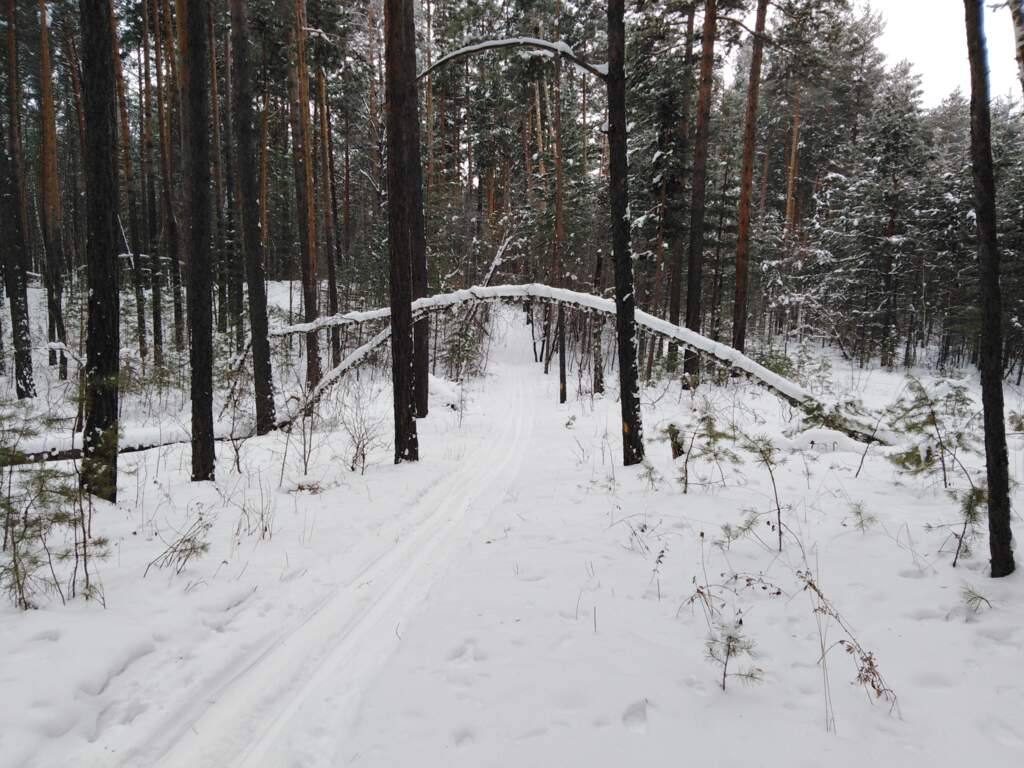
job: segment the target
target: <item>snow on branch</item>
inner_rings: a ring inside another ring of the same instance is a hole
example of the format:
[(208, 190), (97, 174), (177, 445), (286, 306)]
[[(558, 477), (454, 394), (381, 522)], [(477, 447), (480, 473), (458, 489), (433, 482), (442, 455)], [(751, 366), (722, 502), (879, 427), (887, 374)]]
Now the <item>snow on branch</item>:
[(307, 416), (311, 414), (314, 408), (328, 390), (341, 380), (346, 373), (355, 368), (361, 363), (374, 351), (390, 339), (391, 329), (389, 324), (367, 342), (353, 351), (334, 368), (323, 377), (297, 412), (279, 421), (276, 426), (279, 430), (288, 428), (301, 416)]
[(424, 78), (443, 65), (455, 60), (481, 52), (509, 48), (530, 48), (547, 52), (551, 55), (559, 55), (570, 61), (582, 70), (602, 80), (607, 78), (607, 65), (593, 65), (578, 57), (569, 45), (561, 40), (554, 42), (532, 37), (517, 37), (483, 41), (460, 48), (443, 56), (418, 75), (418, 79)]

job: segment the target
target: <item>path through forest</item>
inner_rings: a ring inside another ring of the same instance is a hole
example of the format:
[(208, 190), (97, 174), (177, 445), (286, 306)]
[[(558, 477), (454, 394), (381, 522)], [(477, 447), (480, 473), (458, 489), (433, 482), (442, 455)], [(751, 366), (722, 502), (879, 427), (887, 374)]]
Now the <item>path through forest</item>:
[(313, 763), (324, 741), (336, 746), (345, 742), (344, 732), (309, 727), (325, 718), (341, 724), (355, 715), (363, 692), (401, 640), (402, 627), (423, 610), (432, 587), (493, 511), (517, 487), (522, 457), (531, 445), (536, 397), (527, 395), (525, 387), (538, 385), (539, 368), (530, 365), (529, 350), (521, 342), (501, 351), (502, 359), (493, 361), (487, 408), (474, 416), (494, 425), (490, 437), (461, 459), (457, 468), (426, 491), (405, 514), (408, 528), (352, 578), (339, 583), (300, 617), (222, 679), (213, 679), (198, 704), (192, 700), (160, 725), (153, 741), (139, 752), (163, 766), (272, 766)]
[[(274, 434), (245, 443), (238, 473), (224, 444), (216, 483), (189, 483), (187, 448), (175, 446), (124, 456), (120, 505), (96, 510), (96, 531), (110, 538), (113, 555), (97, 565), (108, 605), (80, 604), (1, 616), (0, 655), (9, 660), (0, 679), (0, 767), (45, 768), (61, 765), (188, 768), (567, 766), (660, 765), (672, 754), (718, 766), (778, 765), (803, 766), (1015, 766), (1024, 747), (1024, 730), (1011, 714), (1024, 708), (1024, 614), (1019, 575), (992, 583), (983, 538), (952, 568), (951, 530), (958, 508), (937, 480), (902, 475), (880, 447), (869, 450), (837, 431), (801, 429), (800, 412), (754, 384), (736, 379), (688, 393), (665, 381), (643, 391), (649, 463), (621, 468), (615, 395), (593, 398), (571, 380), (569, 404), (557, 405), (557, 378), (535, 364), (520, 309), (500, 308), (490, 328), (487, 373), (462, 389), (435, 381), (430, 416), (420, 423), (423, 461), (393, 467), (388, 445), (379, 445), (365, 474), (350, 471), (345, 433), (332, 421), (320, 425), (308, 472), (297, 458), (297, 435)], [(707, 421), (767, 439), (777, 450), (774, 471), (785, 531), (783, 552), (777, 544), (775, 494), (769, 474), (738, 438), (698, 443), (687, 466), (672, 460), (663, 428)], [(898, 397), (906, 383), (897, 375), (837, 367), (810, 383), (877, 407)], [(197, 520), (208, 521), (208, 551), (176, 570), (146, 566)], [(366, 369), (344, 391), (368, 393), (363, 405), (390, 425), (389, 382)], [(858, 658), (841, 644), (853, 636), (898, 699), (897, 706), (858, 683)], [(750, 649), (731, 658), (724, 692), (721, 666), (707, 657), (717, 638), (738, 630)], [(1024, 443), (1014, 438), (1010, 466), (1024, 467)], [(812, 579), (843, 624), (822, 608), (806, 579)], [(1024, 394), (1013, 392), (1010, 406), (1024, 408)]]

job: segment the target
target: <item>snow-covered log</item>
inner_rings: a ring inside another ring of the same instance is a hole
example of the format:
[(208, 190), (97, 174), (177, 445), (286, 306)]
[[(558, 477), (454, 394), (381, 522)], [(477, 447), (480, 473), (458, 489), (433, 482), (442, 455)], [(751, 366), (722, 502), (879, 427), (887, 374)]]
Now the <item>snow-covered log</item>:
[[(892, 442), (892, 437), (878, 427), (844, 412), (840, 404), (819, 399), (798, 384), (779, 375), (731, 347), (639, 310), (635, 313), (637, 325), (647, 331), (708, 355), (730, 368), (741, 372), (823, 424), (863, 441)], [(615, 301), (590, 294), (533, 283), (516, 285), (480, 286), (415, 300), (412, 304), (413, 316), (445, 310), (458, 306), (480, 302), (522, 302), (529, 301), (562, 303), (584, 311), (615, 315)], [(389, 308), (366, 310), (319, 318), (313, 322), (273, 328), (270, 335), (281, 337), (347, 325), (386, 320), (389, 316)], [(366, 344), (349, 357), (359, 354)], [(376, 345), (384, 342), (375, 338)]]
[(368, 341), (347, 355), (338, 365), (323, 376), (308, 398), (301, 405), (299, 411), (278, 422), (277, 428), (282, 429), (289, 428), (296, 419), (303, 415), (308, 415), (322, 398), (326, 391), (339, 382), (344, 375), (358, 366), (374, 351), (388, 341), (391, 335), (390, 326), (386, 326)]

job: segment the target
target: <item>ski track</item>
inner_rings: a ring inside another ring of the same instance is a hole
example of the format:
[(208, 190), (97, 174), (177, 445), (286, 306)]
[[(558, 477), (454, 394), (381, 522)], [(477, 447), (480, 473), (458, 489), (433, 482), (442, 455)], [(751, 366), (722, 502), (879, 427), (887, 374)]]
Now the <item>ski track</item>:
[[(413, 530), (368, 564), (350, 582), (338, 586), (311, 607), (302, 618), (269, 641), (235, 672), (231, 669), (210, 683), (205, 693), (165, 721), (142, 750), (128, 753), (121, 765), (134, 765), (251, 768), (283, 764), (291, 750), (279, 751), (292, 730), (305, 728), (295, 717), (313, 696), (342, 697), (343, 706), (332, 708), (332, 721), (343, 722), (358, 702), (360, 691), (398, 646), (402, 622), (423, 604), (432, 586), (470, 535), (485, 523), (492, 508), (501, 503), (503, 489), (509, 487), (515, 479), (533, 422), (534, 398), (524, 396), (525, 363), (504, 365), (488, 382), (489, 387), (498, 384), (510, 397), (490, 400), (512, 406), (504, 414), (486, 413), (485, 418), (500, 428), (453, 474), (430, 487), (415, 506)], [(335, 731), (335, 738), (344, 739), (344, 733)]]

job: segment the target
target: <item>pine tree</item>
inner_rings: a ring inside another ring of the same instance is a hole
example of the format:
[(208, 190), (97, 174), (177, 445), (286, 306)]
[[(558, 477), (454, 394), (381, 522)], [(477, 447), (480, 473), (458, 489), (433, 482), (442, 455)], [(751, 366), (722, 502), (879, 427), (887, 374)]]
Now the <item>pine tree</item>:
[(395, 463), (419, 460), (419, 451), (415, 417), (415, 375), (411, 301), (413, 261), (423, 241), (423, 218), (418, 106), (416, 75), (414, 12), (412, 0), (385, 0), (385, 95), (387, 106), (388, 245), (390, 266), (392, 365), (394, 403)]
[(116, 501), (117, 487), (119, 366), (120, 341), (118, 280), (117, 215), (119, 200), (115, 168), (117, 144), (115, 119), (116, 97), (113, 52), (111, 6), (108, 0), (80, 0), (80, 19), (82, 34), (82, 78), (85, 126), (89, 144), (85, 156), (87, 217), (87, 266), (88, 310), (84, 404), (85, 418), (83, 441), (82, 485), (85, 490), (109, 501)]
[(980, 358), (985, 439), (991, 572), (993, 577), (1007, 576), (1015, 570), (1010, 515), (1009, 481), (1002, 384), (1002, 327), (1000, 277), (1000, 257), (997, 240), (995, 185), (992, 166), (991, 129), (986, 41), (983, 27), (984, 3), (980, 0), (964, 0), (967, 37), (971, 76), (971, 143), (975, 188), (975, 204), (978, 234), (982, 317)]
[(213, 406), (213, 320), (210, 275), (214, 273), (211, 249), (213, 201), (211, 194), (209, 64), (210, 53), (206, 22), (210, 9), (209, 0), (187, 0), (179, 12), (184, 14), (180, 42), (183, 52), (185, 122), (187, 139), (186, 165), (189, 235), (188, 307), (189, 317), (192, 429), (192, 481), (213, 480), (215, 465)]
[(251, 68), (248, 11), (248, 0), (230, 0), (232, 52), (233, 108), (237, 137), (235, 155), (239, 178), (239, 208), (241, 212), (241, 250), (244, 256), (248, 294), (249, 320), (251, 329), (257, 434), (265, 434), (275, 427), (275, 411), (267, 313), (267, 301), (265, 283), (264, 253), (255, 193), (257, 189), (255, 118), (253, 106), (253, 84)]

